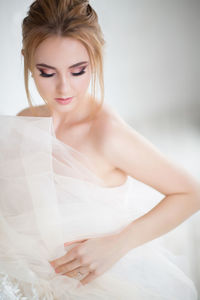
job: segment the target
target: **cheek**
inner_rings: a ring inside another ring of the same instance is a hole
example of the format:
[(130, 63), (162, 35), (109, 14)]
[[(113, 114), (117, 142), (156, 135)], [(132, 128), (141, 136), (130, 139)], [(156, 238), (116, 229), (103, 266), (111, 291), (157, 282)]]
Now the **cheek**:
[(35, 84), (39, 93), (42, 94), (47, 94), (51, 91), (53, 87), (52, 82), (49, 81), (51, 80), (45, 80), (38, 78), (35, 80)]
[(89, 74), (84, 75), (86, 76), (82, 76), (84, 77), (79, 79), (81, 80), (77, 80), (76, 83), (76, 89), (80, 91), (78, 92), (85, 92), (87, 90), (90, 83), (91, 78)]

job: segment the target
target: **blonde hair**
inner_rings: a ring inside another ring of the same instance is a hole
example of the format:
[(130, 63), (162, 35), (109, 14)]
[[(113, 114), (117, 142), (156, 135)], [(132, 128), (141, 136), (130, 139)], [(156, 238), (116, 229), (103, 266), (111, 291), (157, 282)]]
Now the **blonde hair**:
[(104, 99), (104, 89), (103, 66), (103, 48), (105, 41), (98, 21), (98, 17), (94, 9), (90, 5), (88, 0), (36, 0), (31, 5), (27, 14), (22, 23), (23, 47), (22, 51), (24, 58), (24, 80), (26, 93), (31, 110), (34, 109), (29, 89), (29, 75), (33, 68), (33, 59), (35, 51), (42, 41), (53, 35), (57, 35), (63, 37), (71, 37), (76, 39), (84, 45), (88, 53), (90, 59), (92, 75), (92, 95), (91, 99), (94, 105), (97, 85), (96, 87), (97, 78), (100, 88), (100, 102), (89, 118), (89, 120), (94, 118), (96, 114), (102, 107)]

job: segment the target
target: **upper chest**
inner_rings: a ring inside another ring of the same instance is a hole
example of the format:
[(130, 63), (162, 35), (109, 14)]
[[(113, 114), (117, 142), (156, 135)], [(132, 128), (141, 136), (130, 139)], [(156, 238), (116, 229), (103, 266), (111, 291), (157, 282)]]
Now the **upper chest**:
[[(124, 182), (126, 178), (126, 174), (121, 170), (117, 168), (112, 164), (108, 160), (103, 153), (102, 149), (101, 144), (103, 137), (103, 133), (102, 122), (95, 121), (95, 122), (80, 124), (69, 128), (63, 127), (58, 128), (54, 131), (56, 138), (78, 151), (86, 157), (89, 164), (87, 166), (96, 176), (102, 179), (106, 186), (111, 187), (120, 185)], [(100, 130), (101, 134), (98, 134)]]
[(87, 167), (98, 177), (104, 181), (105, 186), (109, 187), (121, 185), (125, 181), (126, 175), (123, 171), (118, 169), (108, 161), (108, 160), (104, 155), (102, 149), (103, 148), (99, 146), (101, 142), (99, 140), (99, 136), (103, 136), (98, 134), (98, 128), (94, 126), (87, 124), (82, 125), (71, 128), (59, 130), (55, 132), (57, 138), (66, 144), (78, 151), (86, 157), (88, 162)]
[(78, 151), (82, 154), (88, 159), (89, 163), (89, 168), (94, 171), (96, 175), (100, 177), (104, 177), (106, 173), (110, 173), (114, 168), (110, 163), (104, 156), (101, 150), (98, 146), (96, 142), (96, 137), (95, 130), (91, 124), (81, 124), (71, 128), (60, 129), (55, 132), (56, 138)]

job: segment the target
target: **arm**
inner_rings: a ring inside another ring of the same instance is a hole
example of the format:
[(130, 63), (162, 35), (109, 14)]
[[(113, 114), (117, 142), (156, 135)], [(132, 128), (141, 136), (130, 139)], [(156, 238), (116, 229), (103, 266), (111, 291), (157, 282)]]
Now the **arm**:
[(157, 190), (165, 196), (160, 203), (147, 213), (129, 224), (120, 234), (120, 240), (124, 242), (122, 244), (126, 247), (125, 252), (133, 248), (137, 247), (162, 235), (168, 232), (176, 227), (200, 209), (200, 185), (192, 176), (183, 169), (172, 162), (167, 158), (152, 144), (116, 115), (110, 115), (104, 123), (104, 133), (100, 140), (99, 146), (109, 161), (118, 168), (122, 170), (130, 176), (152, 187)]
[(167, 196), (148, 213), (132, 222), (119, 233), (97, 238), (91, 238), (78, 244), (71, 249), (62, 257), (50, 262), (57, 273), (65, 274), (67, 276), (76, 276), (78, 270), (87, 274), (80, 282), (85, 285), (90, 282), (110, 268), (130, 250), (162, 235), (175, 227), (195, 212), (200, 209), (200, 192), (199, 184), (185, 171), (171, 162), (162, 154), (152, 144), (130, 127), (116, 115), (108, 113), (100, 120), (95, 129), (96, 146), (103, 156), (109, 160), (113, 166), (122, 170), (131, 176), (151, 186)]
[(120, 234), (120, 238), (126, 247), (125, 251), (128, 251), (156, 238), (168, 232), (176, 227), (198, 210), (199, 210), (199, 206), (197, 206), (196, 201), (200, 199), (200, 195), (195, 193), (190, 192), (184, 193), (169, 195), (165, 197), (162, 201), (151, 210), (143, 216), (130, 223)]

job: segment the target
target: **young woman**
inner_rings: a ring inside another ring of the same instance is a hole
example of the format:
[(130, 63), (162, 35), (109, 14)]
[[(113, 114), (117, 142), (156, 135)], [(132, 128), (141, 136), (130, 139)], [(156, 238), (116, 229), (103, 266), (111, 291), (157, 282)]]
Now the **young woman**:
[[(187, 299), (197, 299), (197, 293), (193, 282), (176, 263), (175, 256), (153, 241), (176, 227), (200, 209), (200, 192), (199, 183), (184, 170), (172, 163), (147, 140), (131, 127), (110, 107), (104, 103), (103, 62), (103, 51), (104, 41), (96, 13), (87, 0), (36, 0), (31, 5), (27, 16), (23, 21), (23, 47), (25, 86), (30, 107), (23, 110), (15, 117), (2, 117), (1, 122), (5, 125), (1, 141), (2, 159), (5, 163), (3, 170), (4, 181), (1, 208), (2, 239), (0, 244), (1, 256), (2, 295), (21, 298), (34, 299)], [(131, 179), (136, 179), (152, 187), (164, 195), (163, 199), (149, 211), (141, 215), (136, 213), (142, 204), (135, 199), (134, 215), (130, 213), (129, 206), (134, 196)], [(45, 104), (40, 106), (32, 106), (28, 85), (29, 71), (32, 76), (38, 91)], [(101, 92), (100, 103), (96, 95), (97, 82)], [(88, 92), (91, 83), (92, 93)]]

